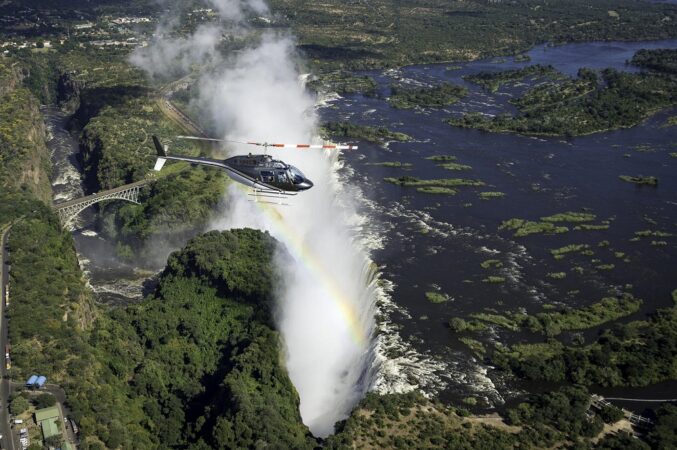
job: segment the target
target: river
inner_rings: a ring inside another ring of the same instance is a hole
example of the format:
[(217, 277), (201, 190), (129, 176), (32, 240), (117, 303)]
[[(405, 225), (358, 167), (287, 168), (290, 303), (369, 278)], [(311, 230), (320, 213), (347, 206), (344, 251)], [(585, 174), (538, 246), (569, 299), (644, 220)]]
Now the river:
[[(677, 234), (677, 159), (668, 154), (677, 150), (677, 127), (663, 126), (673, 111), (660, 112), (636, 127), (571, 139), (530, 137), (490, 133), (451, 127), (442, 120), (472, 110), (494, 115), (513, 108), (507, 101), (527, 87), (520, 83), (491, 94), (462, 79), (463, 74), (511, 69), (533, 64), (551, 64), (566, 74), (575, 75), (580, 67), (637, 70), (625, 64), (639, 48), (676, 48), (677, 40), (635, 43), (615, 42), (538, 46), (529, 51), (530, 62), (518, 62), (511, 57), (464, 63), (409, 66), (398, 70), (360, 72), (372, 76), (379, 85), (379, 97), (368, 97), (357, 94), (335, 99), (319, 109), (322, 120), (350, 120), (359, 124), (387, 127), (414, 137), (412, 142), (381, 145), (359, 142), (360, 152), (346, 152), (342, 177), (368, 195), (360, 204), (369, 226), (382, 236), (383, 245), (372, 250), (372, 258), (382, 269), (384, 280), (393, 286), (390, 294), (396, 307), (387, 314), (393, 326), (423, 356), (439, 363), (443, 400), (459, 401), (472, 394), (487, 408), (498, 405), (521, 389), (490, 369), (449, 331), (448, 320), (478, 312), (540, 310), (546, 305), (582, 306), (627, 289), (645, 301), (640, 312), (623, 320), (638, 319), (657, 308), (670, 305), (677, 257), (675, 237), (661, 238), (667, 245), (651, 245), (651, 238), (632, 242), (636, 231), (651, 229)], [(117, 260), (114, 246), (99, 236), (92, 212), (84, 213), (75, 226), (74, 235), (80, 261), (100, 302), (115, 304), (137, 301), (148, 287), (148, 279), (158, 267), (140, 267)], [(55, 201), (64, 201), (82, 195), (76, 140), (65, 128), (67, 117), (52, 108), (43, 110), (52, 138), (48, 144), (53, 153)], [(562, 235), (515, 238), (498, 228), (503, 220), (516, 217), (534, 220), (557, 212), (588, 210), (611, 224), (607, 231), (571, 231)], [(398, 110), (390, 107), (385, 100), (392, 82), (426, 85), (447, 81), (466, 86), (471, 93), (458, 103), (445, 109)], [(487, 183), (484, 188), (461, 188), (455, 197), (425, 194), (383, 182), (383, 178), (404, 175), (426, 178), (473, 178)], [(574, 255), (558, 262), (551, 257), (549, 249), (577, 243), (588, 244), (596, 250), (593, 257)], [(444, 154), (456, 156), (459, 163), (472, 166), (471, 171), (449, 172), (425, 157)], [(657, 176), (660, 181), (658, 188), (636, 186), (618, 179), (620, 174)], [(426, 300), (425, 292), (437, 292), (448, 297), (448, 301), (436, 305)], [(506, 341), (511, 336), (496, 327), (489, 341)], [(480, 199), (479, 191), (501, 191), (504, 198)], [(409, 169), (383, 167), (379, 163), (395, 161), (412, 164)], [(488, 259), (500, 260), (501, 268), (484, 269), (479, 264)], [(546, 274), (565, 271), (568, 275), (562, 280), (549, 279)], [(505, 283), (485, 283), (489, 275), (505, 277)], [(636, 397), (630, 389), (613, 391), (618, 397)], [(600, 264), (614, 264), (613, 270), (596, 270)], [(666, 388), (662, 384), (654, 394), (663, 395)], [(575, 266), (583, 268), (581, 275), (571, 270)], [(651, 387), (641, 393), (651, 397)], [(584, 337), (594, 339), (595, 330)]]
[[(348, 120), (362, 125), (381, 126), (412, 136), (413, 142), (380, 145), (359, 141), (360, 150), (343, 155), (352, 171), (351, 182), (361, 185), (375, 209), (370, 214), (387, 238), (383, 248), (371, 255), (394, 285), (392, 296), (404, 312), (391, 317), (418, 350), (451, 365), (443, 398), (457, 400), (469, 395), (488, 395), (486, 405), (518, 388), (485, 367), (497, 390), (486, 384), (478, 388), (474, 379), (458, 375), (483, 368), (482, 363), (448, 330), (448, 320), (478, 312), (539, 311), (545, 306), (583, 306), (626, 289), (645, 301), (640, 312), (622, 320), (638, 319), (660, 307), (670, 306), (677, 258), (675, 237), (633, 240), (635, 232), (649, 229), (677, 233), (677, 159), (668, 154), (677, 150), (677, 127), (663, 126), (675, 110), (660, 112), (636, 127), (569, 139), (497, 134), (448, 126), (443, 120), (472, 110), (491, 115), (513, 110), (508, 100), (528, 87), (529, 82), (512, 84), (492, 94), (461, 78), (472, 73), (520, 68), (531, 64), (550, 64), (565, 74), (575, 75), (581, 67), (637, 71), (625, 63), (640, 48), (676, 48), (677, 40), (650, 42), (598, 42), (536, 47), (528, 52), (529, 62), (520, 62), (511, 57), (465, 63), (418, 65), (395, 70), (358, 72), (376, 79), (379, 94), (373, 98), (357, 94), (330, 101), (321, 111), (323, 121)], [(609, 230), (569, 232), (561, 235), (512, 238), (512, 233), (497, 230), (502, 221), (512, 218), (533, 219), (567, 211), (588, 211), (597, 215), (596, 223), (609, 220)], [(469, 96), (444, 110), (427, 109), (405, 110), (391, 108), (385, 100), (394, 81), (417, 87), (451, 81), (469, 88)], [(470, 178), (485, 181), (483, 188), (461, 188), (456, 196), (426, 194), (384, 182), (384, 177), (398, 177), (406, 175), (422, 178)], [(548, 250), (570, 244), (588, 244), (596, 251), (594, 256), (575, 255), (556, 261)], [(449, 172), (425, 157), (450, 154), (473, 170)], [(657, 188), (641, 187), (619, 180), (621, 175), (654, 175), (661, 181)], [(449, 300), (439, 305), (426, 300), (425, 292), (445, 294)], [(496, 327), (490, 341), (505, 341), (514, 337)], [(480, 199), (478, 191), (501, 191), (504, 198)], [(479, 264), (490, 259), (500, 260), (501, 268), (484, 270)], [(412, 166), (408, 168), (390, 168), (378, 164), (396, 161)], [(506, 278), (504, 283), (485, 283), (489, 274)], [(548, 273), (567, 272), (562, 281), (546, 277)], [(583, 334), (587, 340), (594, 339), (598, 328)], [(613, 270), (595, 269), (613, 263)], [(572, 267), (581, 267), (582, 275), (572, 271)], [(650, 243), (663, 239), (667, 245)]]

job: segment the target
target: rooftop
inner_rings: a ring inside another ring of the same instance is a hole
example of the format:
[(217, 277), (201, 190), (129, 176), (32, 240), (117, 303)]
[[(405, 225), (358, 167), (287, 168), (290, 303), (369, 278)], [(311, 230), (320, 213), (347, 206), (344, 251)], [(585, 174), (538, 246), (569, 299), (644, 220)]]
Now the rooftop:
[(46, 420), (54, 418), (58, 418), (60, 414), (59, 409), (57, 406), (50, 407), (38, 410), (35, 411), (35, 419), (38, 423)]
[(58, 418), (52, 418), (47, 420), (43, 420), (40, 424), (42, 428), (43, 437), (46, 439), (52, 436), (61, 434), (58, 428), (57, 423)]

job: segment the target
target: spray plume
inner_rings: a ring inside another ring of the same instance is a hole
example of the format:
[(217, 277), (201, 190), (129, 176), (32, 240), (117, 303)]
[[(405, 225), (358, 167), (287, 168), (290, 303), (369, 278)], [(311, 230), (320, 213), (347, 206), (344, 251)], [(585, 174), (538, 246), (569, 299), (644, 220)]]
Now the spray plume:
[[(307, 151), (272, 155), (297, 166), (316, 182), (315, 187), (293, 199), (290, 206), (277, 208), (265, 204), (249, 202), (238, 187), (230, 186), (224, 200), (224, 213), (212, 224), (212, 228), (223, 229), (245, 226), (267, 230), (286, 246), (294, 259), (277, 258), (277, 267), (285, 283), (278, 288), (278, 307), (276, 318), (286, 349), (286, 364), (291, 379), (299, 393), (302, 418), (316, 436), (325, 436), (333, 432), (335, 422), (344, 418), (370, 386), (370, 368), (373, 362), (371, 340), (373, 327), (374, 279), (368, 259), (355, 243), (352, 228), (356, 218), (356, 208), (338, 180), (337, 170), (340, 166), (336, 153)], [(198, 83), (200, 94), (196, 104), (209, 118), (221, 136), (229, 140), (244, 140), (302, 142), (316, 141), (316, 121), (313, 98), (306, 93), (294, 62), (294, 42), (289, 36), (265, 32), (257, 45), (239, 53), (235, 58), (223, 60), (218, 68), (202, 74)], [(187, 43), (200, 47), (187, 52), (180, 51), (174, 56), (166, 50), (167, 45), (152, 45), (143, 51), (143, 57), (132, 55), (132, 61), (153, 74), (146, 63), (169, 55), (168, 64), (173, 62), (183, 69), (187, 60), (196, 55), (202, 60), (215, 53), (216, 46), (212, 40), (193, 36), (180, 41), (179, 50)], [(225, 18), (237, 19), (246, 11), (262, 12), (265, 5), (257, 1), (209, 0)], [(238, 154), (252, 150), (241, 147)]]

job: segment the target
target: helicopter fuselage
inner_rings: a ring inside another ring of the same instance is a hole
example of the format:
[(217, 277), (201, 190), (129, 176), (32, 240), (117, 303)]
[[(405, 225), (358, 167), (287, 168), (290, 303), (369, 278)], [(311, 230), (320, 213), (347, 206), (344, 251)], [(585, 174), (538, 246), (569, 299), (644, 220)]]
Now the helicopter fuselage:
[(280, 160), (273, 159), (272, 156), (264, 154), (250, 154), (234, 156), (223, 161), (232, 168), (258, 181), (270, 186), (286, 191), (302, 191), (312, 188), (313, 184), (299, 169)]

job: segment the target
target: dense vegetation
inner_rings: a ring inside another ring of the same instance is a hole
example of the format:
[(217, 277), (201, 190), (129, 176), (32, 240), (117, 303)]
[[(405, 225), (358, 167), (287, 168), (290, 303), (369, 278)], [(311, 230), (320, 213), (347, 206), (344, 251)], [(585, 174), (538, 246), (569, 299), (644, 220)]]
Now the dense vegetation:
[[(22, 68), (17, 61), (6, 58), (0, 58), (0, 74), (2, 74), (0, 93), (0, 190), (2, 196), (8, 195), (12, 192), (21, 191), (32, 194), (41, 199), (47, 201), (51, 199), (51, 189), (49, 183), (49, 154), (45, 144), (45, 130), (39, 110), (39, 104), (30, 91), (21, 85), (24, 75)], [(0, 224), (8, 221), (0, 219)]]
[(526, 329), (534, 333), (540, 333), (553, 337), (565, 331), (572, 331), (589, 329), (631, 314), (638, 311), (642, 303), (641, 299), (635, 299), (630, 293), (618, 298), (612, 297), (605, 297), (600, 301), (589, 306), (578, 308), (567, 308), (557, 311), (550, 311), (533, 314), (519, 313), (506, 314), (502, 315), (497, 314), (477, 313), (470, 315), (474, 318), (513, 330)]
[[(362, 448), (413, 448), (430, 449), (437, 448), (470, 449), (558, 448), (649, 450), (649, 445), (624, 432), (611, 434), (603, 430), (604, 423), (615, 423), (623, 417), (612, 412), (590, 408), (590, 396), (584, 387), (565, 387), (555, 391), (531, 395), (515, 407), (507, 411), (506, 420), (490, 416), (470, 417), (467, 411), (430, 402), (417, 393), (382, 395), (369, 394), (358, 406), (350, 417), (339, 426), (340, 432), (326, 440), (325, 447), (335, 449)], [(677, 420), (677, 408), (667, 406), (660, 410), (658, 423), (650, 433), (647, 439), (654, 448), (667, 449), (674, 445)]]
[[(280, 362), (279, 338), (271, 326), (271, 299), (274, 276), (271, 260), (276, 244), (267, 234), (252, 230), (235, 230), (231, 232), (212, 232), (193, 239), (182, 251), (172, 254), (154, 296), (137, 306), (113, 312), (110, 320), (99, 320), (90, 340), (104, 365), (95, 370), (95, 379), (108, 379), (109, 383), (91, 383), (86, 390), (75, 386), (70, 402), (81, 417), (83, 432), (104, 438), (108, 447), (139, 445), (127, 430), (129, 425), (141, 426), (149, 447), (231, 448), (254, 447), (269, 444), (298, 448), (309, 447), (308, 430), (301, 424), (298, 409), (298, 397)], [(118, 428), (103, 418), (115, 413)]]
[(151, 240), (155, 246), (162, 235), (169, 235), (173, 241), (191, 236), (196, 229), (203, 229), (222, 197), (225, 183), (225, 176), (218, 170), (197, 167), (173, 173), (159, 179), (141, 191), (140, 204), (122, 203), (112, 203), (104, 208), (101, 221), (106, 235), (118, 241), (118, 256), (129, 258), (143, 256), (144, 245)]
[(418, 107), (435, 107), (440, 108), (455, 103), (467, 94), (467, 89), (463, 87), (448, 83), (445, 83), (438, 86), (431, 87), (413, 88), (398, 86), (391, 87), (391, 95), (388, 100), (389, 104), (394, 107), (404, 109)]
[[(143, 179), (152, 167), (156, 156), (152, 147), (151, 135), (161, 136), (164, 141), (180, 133), (180, 129), (163, 117), (154, 99), (144, 88), (123, 86), (111, 90), (107, 93), (111, 98), (100, 106), (102, 92), (98, 89), (83, 92), (80, 109), (76, 113), (76, 118), (86, 118), (86, 124), (83, 128), (80, 143), (85, 172), (85, 181), (92, 191), (111, 188)], [(172, 152), (186, 152), (187, 145), (178, 140), (170, 140)], [(88, 117), (92, 112), (96, 115)]]
[(154, 296), (132, 307), (99, 314), (96, 320), (80, 296), (86, 296), (69, 235), (51, 218), (46, 225), (30, 219), (12, 229), (13, 299), (11, 309), (13, 352), (20, 375), (37, 370), (65, 386), (70, 407), (83, 432), (83, 448), (97, 448), (99, 440), (109, 448), (252, 448), (267, 443), (290, 448), (311, 448), (313, 443), (298, 416), (298, 396), (280, 362), (279, 336), (271, 327), (272, 290), (275, 277), (271, 261), (276, 243), (266, 234), (252, 230), (208, 233), (190, 241), (184, 250), (172, 254)]
[(358, 92), (367, 95), (375, 95), (377, 86), (376, 82), (370, 76), (357, 76), (345, 71), (339, 71), (322, 74), (316, 79), (310, 81), (306, 85), (311, 91), (318, 92), (324, 90), (337, 93), (341, 95), (352, 94)]
[(492, 362), (501, 368), (513, 372), (518, 376), (533, 380), (564, 381), (589, 385), (593, 384), (605, 386), (643, 386), (677, 378), (677, 367), (675, 363), (677, 356), (677, 307), (658, 310), (646, 320), (630, 322), (626, 324), (617, 324), (610, 328), (603, 330), (595, 342), (588, 345), (568, 346), (553, 339), (541, 344), (519, 344), (508, 347), (498, 346), (491, 356)]
[[(632, 126), (659, 110), (676, 104), (677, 78), (669, 72), (669, 66), (674, 56), (668, 53), (655, 53), (651, 54), (651, 68), (666, 70), (660, 73), (624, 73), (609, 69), (601, 71), (601, 84), (595, 72), (585, 69), (579, 71), (578, 78), (559, 82), (554, 81), (534, 87), (512, 102), (519, 108), (517, 116), (506, 113), (491, 118), (478, 113), (469, 113), (449, 121), (451, 125), (497, 132), (511, 132), (540, 135), (566, 135), (573, 136)], [(519, 71), (509, 71), (475, 76), (472, 81), (487, 83), (491, 88), (498, 88), (498, 81), (514, 78)], [(650, 60), (648, 56), (639, 59), (646, 62)]]
[(636, 66), (660, 72), (677, 75), (677, 49), (656, 49), (652, 50), (642, 49), (635, 53), (630, 62)]

